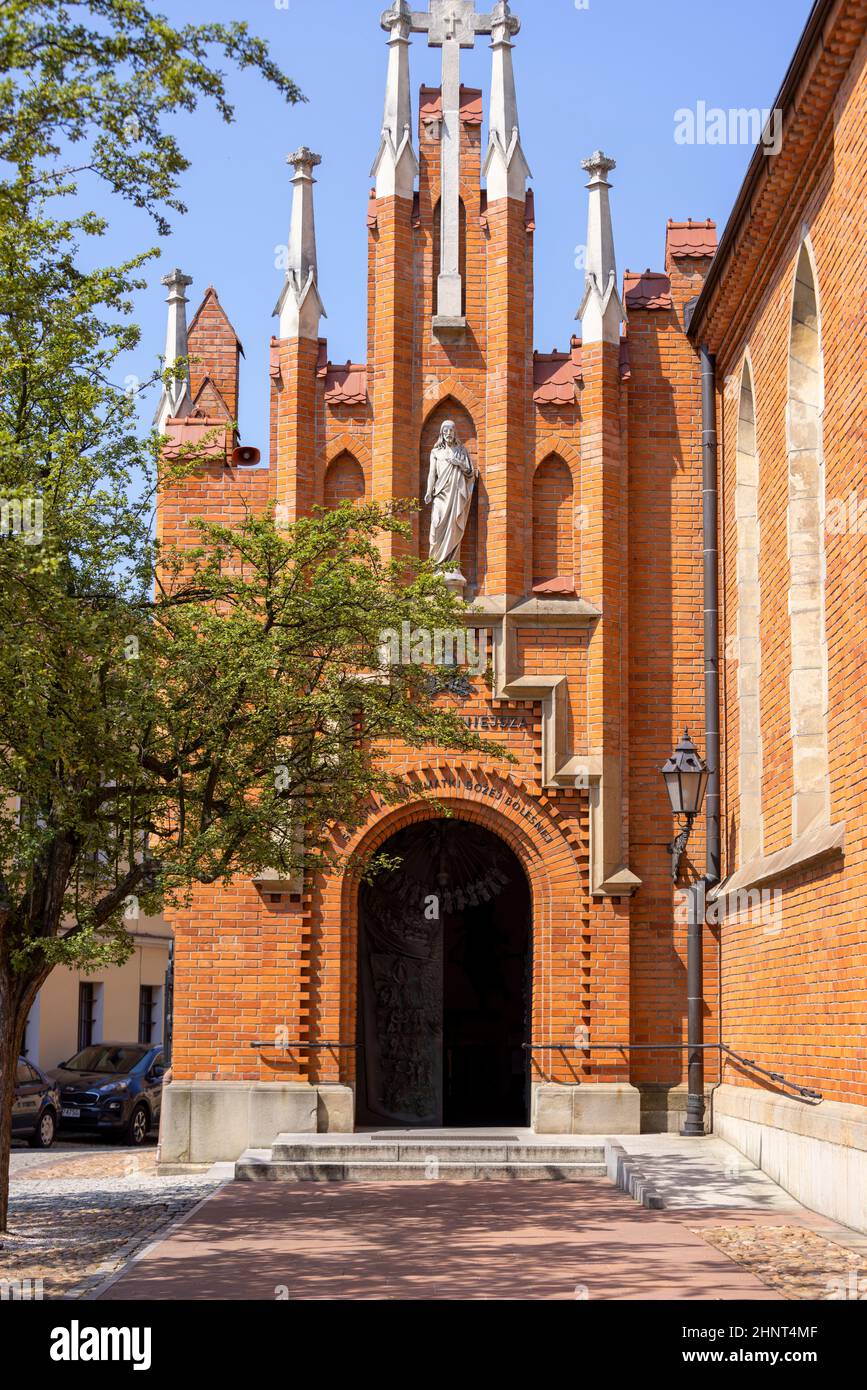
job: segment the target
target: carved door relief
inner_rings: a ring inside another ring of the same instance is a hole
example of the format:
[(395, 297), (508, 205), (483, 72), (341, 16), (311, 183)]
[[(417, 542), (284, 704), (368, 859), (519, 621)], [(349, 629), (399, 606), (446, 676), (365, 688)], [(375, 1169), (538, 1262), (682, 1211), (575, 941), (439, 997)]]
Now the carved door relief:
[[(395, 835), (382, 849), (397, 865), (361, 886), (359, 899), (358, 1042), (358, 1120), (363, 1126), (441, 1127), (455, 1108), (446, 1090), (454, 1069), (454, 1026), (444, 1042), (448, 997), (471, 1020), (498, 1019), (510, 1011), (511, 1038), (503, 1047), (505, 1068), (519, 1066), (526, 1011), (524, 976), (529, 938), (529, 889), (513, 853), (495, 836), (470, 822), (443, 819), (423, 822)], [(517, 932), (497, 929), (498, 907), (510, 897), (528, 903)], [(465, 1031), (462, 1041), (479, 1055), (478, 1039)], [(504, 990), (504, 977), (522, 980), (521, 987)], [(514, 964), (515, 942), (522, 961), (517, 969)]]

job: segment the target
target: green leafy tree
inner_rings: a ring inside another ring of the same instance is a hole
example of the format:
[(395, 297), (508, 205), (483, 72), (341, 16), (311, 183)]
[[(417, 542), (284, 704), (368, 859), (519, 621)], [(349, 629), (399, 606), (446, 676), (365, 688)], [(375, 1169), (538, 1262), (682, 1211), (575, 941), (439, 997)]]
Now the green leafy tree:
[(130, 313), (150, 251), (110, 268), (84, 268), (82, 246), (105, 233), (105, 221), (78, 210), (93, 183), (145, 210), (165, 232), (165, 214), (184, 211), (175, 193), (186, 162), (170, 130), (173, 117), (210, 101), (226, 121), (233, 117), (218, 57), (255, 71), (291, 103), (301, 95), (242, 24), (174, 27), (140, 0), (5, 0), (0, 11), (0, 951), (0, 1230), (6, 1230), (11, 1114), (16, 1062), (28, 1013), (49, 972), (58, 965), (92, 969), (123, 961), (131, 950), (123, 913), (131, 898), (147, 913), (184, 899), (193, 887), (272, 867), (287, 873), (316, 866), (334, 853), (328, 828), (355, 822), (371, 793), (395, 800), (406, 794), (383, 763), (385, 740), (499, 752), (471, 736), (454, 712), (440, 706), (422, 669), (382, 666), (380, 634), (403, 626), (454, 629), (461, 617), (441, 578), (427, 567), (384, 562), (381, 537), (407, 525), (392, 509), (346, 506), (279, 532), (271, 518), (249, 517), (235, 529), (202, 525), (195, 551), (160, 555), (152, 537), (153, 503), (158, 488), (181, 479), (192, 460), (163, 463), (157, 438), (141, 436), (135, 398), (118, 385), (122, 359), (139, 341)]

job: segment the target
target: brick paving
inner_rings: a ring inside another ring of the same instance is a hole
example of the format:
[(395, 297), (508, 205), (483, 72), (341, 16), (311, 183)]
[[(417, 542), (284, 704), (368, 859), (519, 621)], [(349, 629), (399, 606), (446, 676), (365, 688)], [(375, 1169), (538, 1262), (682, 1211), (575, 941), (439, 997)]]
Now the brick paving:
[(108, 1301), (195, 1300), (522, 1300), (775, 1300), (781, 1296), (670, 1213), (646, 1211), (601, 1178), (569, 1183), (459, 1183), (226, 1185), (99, 1296)]
[[(254, 1188), (239, 1184), (219, 1191), (220, 1179), (208, 1174), (157, 1177), (155, 1147), (134, 1151), (68, 1147), (45, 1154), (14, 1151), (9, 1237), (0, 1239), (0, 1280), (41, 1281), (45, 1299), (87, 1298), (102, 1289), (105, 1299), (323, 1299), (356, 1300), (468, 1299), (835, 1300), (867, 1299), (867, 1239), (801, 1208), (773, 1212), (719, 1207), (648, 1213), (601, 1179), (561, 1185), (435, 1183)], [(181, 1225), (174, 1225), (209, 1195), (213, 1198)]]
[(42, 1296), (47, 1299), (84, 1297), (218, 1185), (204, 1173), (162, 1179), (156, 1175), (156, 1148), (121, 1154), (109, 1148), (92, 1152), (56, 1152), (49, 1155), (13, 1155), (8, 1237), (0, 1236), (0, 1281), (42, 1281)]

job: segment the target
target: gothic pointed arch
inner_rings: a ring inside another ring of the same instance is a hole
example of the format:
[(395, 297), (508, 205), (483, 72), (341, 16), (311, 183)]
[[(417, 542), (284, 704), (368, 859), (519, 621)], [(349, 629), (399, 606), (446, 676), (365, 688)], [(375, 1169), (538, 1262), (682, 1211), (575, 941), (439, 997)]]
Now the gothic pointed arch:
[(357, 458), (347, 450), (343, 450), (327, 466), (324, 483), (324, 507), (330, 510), (335, 508), (345, 501), (358, 502), (364, 500), (366, 491), (364, 471)]
[(574, 515), (574, 486), (572, 472), (564, 458), (559, 453), (551, 452), (537, 465), (533, 480), (533, 587), (556, 581), (571, 582), (573, 590), (575, 586), (576, 565)]

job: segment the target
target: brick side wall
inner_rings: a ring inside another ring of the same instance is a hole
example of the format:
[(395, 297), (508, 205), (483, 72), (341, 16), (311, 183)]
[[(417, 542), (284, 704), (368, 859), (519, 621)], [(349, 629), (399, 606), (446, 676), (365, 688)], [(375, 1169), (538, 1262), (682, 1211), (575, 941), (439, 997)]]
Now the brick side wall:
[[(867, 716), (863, 694), (864, 628), (859, 599), (867, 572), (867, 504), (864, 482), (865, 402), (863, 379), (867, 228), (858, 210), (867, 174), (867, 86), (864, 43), (837, 104), (826, 145), (812, 154), (813, 180), (796, 212), (812, 248), (818, 285), (825, 398), (823, 425), (827, 514), (825, 604), (828, 651), (828, 710), (832, 823), (845, 825), (846, 858), (790, 873), (768, 886), (774, 894), (764, 922), (727, 920), (723, 927), (723, 1003), (727, 1040), (739, 1053), (841, 1102), (867, 1102), (867, 1063), (864, 1046), (867, 988), (864, 974), (867, 928), (863, 902), (867, 864), (867, 767), (864, 756)], [(789, 589), (787, 412), (789, 343), (794, 276), (802, 242), (800, 231), (775, 249), (767, 291), (750, 309), (748, 329), (736, 342), (724, 342), (720, 354), (725, 612), (724, 637), (729, 658), (724, 667), (724, 849), (727, 872), (741, 867), (737, 768), (739, 753), (736, 647), (738, 600), (736, 502), (737, 399), (744, 354), (749, 347), (756, 409), (759, 491), (762, 676), (760, 692), (764, 751), (763, 805), (766, 853), (783, 850), (791, 843), (793, 776), (789, 677), (792, 665)], [(751, 1085), (754, 1079), (732, 1064), (725, 1069), (727, 1082)]]

